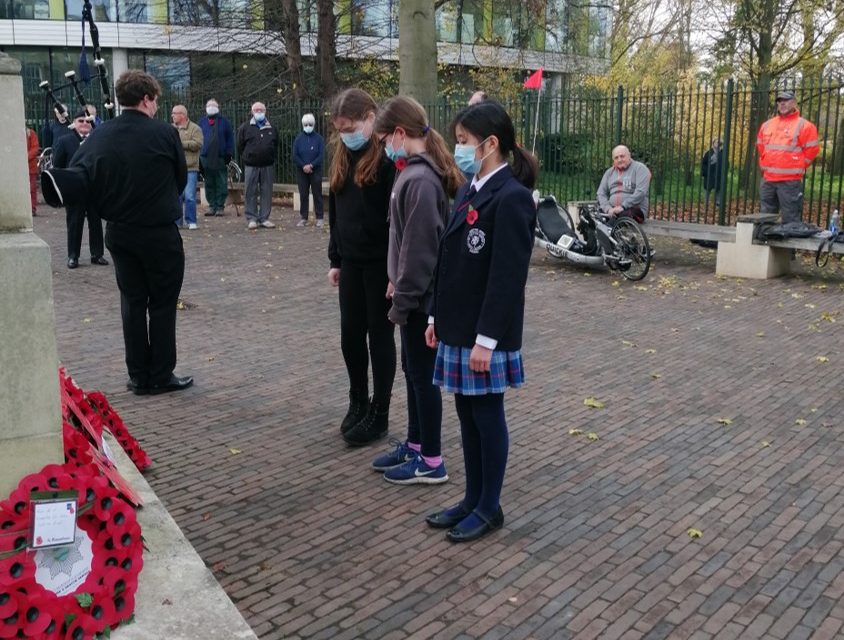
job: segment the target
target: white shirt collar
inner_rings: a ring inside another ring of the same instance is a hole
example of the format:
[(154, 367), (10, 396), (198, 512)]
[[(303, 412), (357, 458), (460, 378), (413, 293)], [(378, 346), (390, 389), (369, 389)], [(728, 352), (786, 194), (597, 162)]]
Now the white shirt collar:
[(502, 169), (507, 166), (506, 161), (485, 176), (479, 179), (476, 174), (473, 178), (470, 187), (475, 187), (476, 191), (480, 191), (490, 178)]

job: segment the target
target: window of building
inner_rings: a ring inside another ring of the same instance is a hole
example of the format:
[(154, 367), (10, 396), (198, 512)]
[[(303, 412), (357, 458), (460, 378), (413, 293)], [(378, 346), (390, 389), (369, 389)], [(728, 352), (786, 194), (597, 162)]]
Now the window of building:
[(145, 57), (145, 70), (156, 78), (161, 85), (163, 93), (186, 91), (190, 86), (191, 76), (190, 61), (188, 56), (165, 54), (155, 54), (147, 53)]
[[(96, 22), (108, 22), (117, 20), (117, 11), (116, 0), (91, 0), (93, 17)], [(68, 20), (81, 20), (83, 4), (83, 0), (65, 0), (66, 14)]]
[(340, 9), (348, 12), (349, 32), (354, 35), (377, 37), (398, 37), (398, 0), (350, 0)]
[(297, 3), (299, 14), (300, 34), (311, 33), (317, 33), (318, 29), (318, 16), (316, 0), (298, 0)]
[(564, 52), (566, 49), (567, 35), (566, 12), (566, 0), (547, 0), (546, 5), (544, 37), (544, 49), (548, 51), (559, 52)]

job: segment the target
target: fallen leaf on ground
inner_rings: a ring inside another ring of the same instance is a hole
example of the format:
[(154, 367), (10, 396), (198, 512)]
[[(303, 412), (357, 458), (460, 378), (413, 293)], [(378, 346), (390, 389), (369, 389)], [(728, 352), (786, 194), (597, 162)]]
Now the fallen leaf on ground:
[(771, 446), (771, 443), (768, 441), (762, 441), (761, 443), (761, 447), (766, 448)]
[(229, 450), (232, 455), (237, 455), (243, 452), (239, 449), (235, 448), (230, 448)]
[(818, 363), (827, 363), (829, 362), (829, 358), (824, 356), (818, 356), (817, 355), (816, 360)]
[(659, 379), (662, 377), (661, 374), (655, 372), (650, 374), (652, 379)]
[(693, 539), (697, 539), (702, 537), (703, 533), (699, 530), (694, 528), (689, 528), (687, 531), (688, 536)]
[(604, 403), (600, 401), (593, 397), (589, 397), (584, 400), (584, 405), (591, 408), (604, 408)]
[(807, 420), (806, 420), (802, 418), (799, 418), (795, 420), (795, 425), (800, 426), (804, 426), (807, 424)]
[(728, 418), (719, 418), (717, 421), (719, 424), (727, 426), (732, 424), (732, 419)]
[(656, 349), (651, 348), (644, 350), (644, 353), (649, 354), (654, 354), (656, 353)]
[(594, 432), (589, 432), (586, 437), (590, 441), (595, 441), (599, 440), (599, 438), (598, 434)]
[(625, 346), (630, 347), (636, 347), (636, 345), (635, 343), (628, 340), (622, 340), (622, 344)]
[(571, 428), (568, 432), (569, 435), (573, 435), (574, 436), (579, 435), (583, 433), (581, 429), (575, 428)]

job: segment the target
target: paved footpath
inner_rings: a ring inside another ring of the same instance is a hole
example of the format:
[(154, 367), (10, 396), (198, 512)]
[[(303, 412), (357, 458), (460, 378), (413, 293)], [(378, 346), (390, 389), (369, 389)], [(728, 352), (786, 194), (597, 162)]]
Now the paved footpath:
[[(118, 296), (112, 268), (90, 266), (85, 246), (81, 268), (66, 270), (64, 212), (44, 209), (35, 220), (35, 231), (52, 246), (59, 357), (83, 388), (103, 390), (155, 461), (147, 479), (261, 639), (352, 639), (779, 638), (844, 638), (844, 466), (842, 410), (844, 406), (844, 270), (840, 264), (822, 271), (799, 264), (800, 276), (763, 282), (715, 278), (714, 253), (683, 243), (656, 242), (659, 259), (642, 284), (565, 266), (535, 251), (528, 284), (524, 354), (529, 384), (506, 395), (512, 446), (502, 502), (506, 517), (505, 529), (473, 545), (453, 545), (423, 523), (424, 514), (460, 499), (464, 480), (459, 435), (451, 397), (444, 398), (444, 453), (451, 481), (438, 487), (391, 486), (367, 467), (382, 446), (348, 450), (338, 438), (348, 390), (340, 353), (336, 291), (326, 284), (326, 230), (294, 228), (294, 212), (276, 208), (277, 229), (248, 232), (243, 217), (201, 218), (199, 231), (183, 233), (188, 262), (178, 327), (179, 374), (193, 374), (197, 384), (184, 393), (138, 398), (126, 392)], [(403, 437), (406, 392), (400, 377), (395, 390), (390, 435)], [(600, 409), (584, 405), (587, 397), (604, 404)]]

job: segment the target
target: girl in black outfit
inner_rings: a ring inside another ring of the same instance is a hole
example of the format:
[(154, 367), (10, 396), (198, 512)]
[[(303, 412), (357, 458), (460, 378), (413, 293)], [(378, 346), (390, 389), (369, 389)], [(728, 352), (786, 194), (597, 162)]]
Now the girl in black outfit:
[[(389, 406), (396, 367), (394, 328), (387, 316), (390, 306), (387, 291), (388, 208), (396, 167), (386, 157), (382, 147), (372, 133), (377, 106), (372, 97), (362, 90), (352, 88), (339, 94), (333, 104), (331, 119), (336, 132), (332, 140), (333, 149), (330, 174), (329, 211), (330, 238), (328, 252), (330, 263), (328, 279), (331, 286), (339, 286), (339, 301), (341, 316), (341, 347), (349, 378), (349, 409), (341, 424), (341, 436), (350, 446), (363, 446), (387, 435)], [(370, 358), (372, 364), (373, 394), (370, 402), (368, 387), (368, 368)]]

